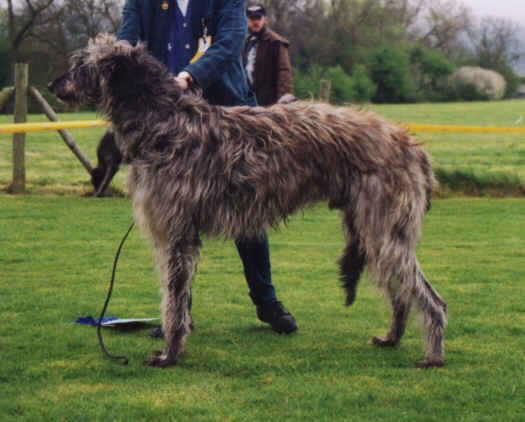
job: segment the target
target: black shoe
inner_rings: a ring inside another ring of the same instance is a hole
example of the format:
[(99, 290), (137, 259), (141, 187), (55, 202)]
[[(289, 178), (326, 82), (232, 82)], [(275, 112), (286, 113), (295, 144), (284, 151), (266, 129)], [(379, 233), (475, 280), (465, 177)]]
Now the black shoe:
[(296, 331), (298, 327), (295, 319), (290, 312), (286, 310), (280, 301), (273, 300), (261, 304), (256, 307), (257, 315), (260, 320), (269, 324), (273, 330), (279, 333), (284, 333), (288, 334)]
[(158, 325), (158, 326), (152, 329), (148, 335), (149, 337), (154, 338), (164, 338), (164, 336), (161, 325)]

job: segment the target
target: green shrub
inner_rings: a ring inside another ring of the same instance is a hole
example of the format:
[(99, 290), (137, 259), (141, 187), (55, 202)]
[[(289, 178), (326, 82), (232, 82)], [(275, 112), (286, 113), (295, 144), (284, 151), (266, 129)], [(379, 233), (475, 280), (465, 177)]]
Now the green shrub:
[(355, 98), (354, 83), (351, 77), (345, 73), (340, 66), (326, 68), (316, 65), (312, 65), (306, 72), (302, 72), (299, 68), (293, 67), (294, 89), (294, 95), (299, 98), (308, 99), (314, 97), (318, 97), (321, 80), (326, 79), (331, 81), (331, 92), (330, 101), (337, 103), (342, 103), (351, 101)]
[(293, 79), (294, 95), (299, 98), (306, 99), (319, 96), (319, 84), (324, 70), (318, 65), (313, 65), (306, 71), (302, 71), (297, 67), (293, 66)]
[(459, 102), (464, 101), (486, 101), (491, 100), (486, 94), (479, 92), (475, 84), (468, 82), (457, 81), (453, 84), (449, 84), (446, 88), (444, 94), (444, 99), (447, 101), (455, 101)]
[(414, 89), (411, 77), (408, 56), (400, 50), (395, 49), (387, 44), (384, 44), (372, 52), (370, 59), (371, 77), (373, 81), (377, 86), (377, 91), (373, 98), (373, 102), (384, 103), (396, 103), (409, 102), (414, 100)]
[(518, 92), (521, 83), (520, 78), (508, 64), (502, 64), (492, 69), (493, 70), (501, 74), (504, 78), (506, 82), (504, 98), (510, 98), (515, 97)]
[(455, 66), (444, 57), (442, 53), (435, 51), (428, 50), (420, 46), (415, 46), (410, 51), (410, 60), (412, 75), (417, 91), (417, 99), (425, 101), (439, 101), (445, 98), (444, 92), (446, 87), (447, 79), (455, 70)]
[(447, 96), (449, 100), (477, 101), (480, 100), (496, 100), (504, 97), (506, 88), (506, 82), (502, 75), (494, 71), (477, 67), (463, 66), (454, 73), (448, 80), (448, 85)]
[(331, 80), (331, 88), (330, 101), (336, 103), (340, 104), (351, 101), (355, 98), (354, 82), (350, 76), (345, 73), (341, 66), (327, 68), (323, 75), (323, 79)]
[(375, 83), (370, 79), (367, 73), (364, 65), (357, 65), (354, 70), (352, 74), (352, 78), (354, 83), (354, 90), (355, 94), (354, 99), (359, 102), (366, 102), (370, 101), (377, 91), (377, 87)]

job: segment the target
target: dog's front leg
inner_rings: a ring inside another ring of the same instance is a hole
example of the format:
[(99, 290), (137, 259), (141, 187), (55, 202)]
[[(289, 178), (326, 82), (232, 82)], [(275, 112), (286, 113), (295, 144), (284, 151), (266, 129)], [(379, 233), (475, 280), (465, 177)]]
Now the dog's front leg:
[(191, 283), (196, 267), (200, 244), (198, 237), (195, 233), (188, 241), (180, 241), (167, 250), (157, 250), (161, 275), (161, 281), (163, 294), (162, 305), (162, 325), (165, 342), (164, 350), (153, 353), (145, 364), (158, 367), (164, 367), (176, 364), (179, 357), (184, 353), (186, 336), (190, 332), (191, 316), (189, 309), (189, 303), (191, 292)]

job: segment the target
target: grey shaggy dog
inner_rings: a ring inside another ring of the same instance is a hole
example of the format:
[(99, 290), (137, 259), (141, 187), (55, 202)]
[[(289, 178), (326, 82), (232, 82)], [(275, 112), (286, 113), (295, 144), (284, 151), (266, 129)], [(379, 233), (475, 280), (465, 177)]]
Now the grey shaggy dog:
[(191, 284), (196, 268), (201, 245), (199, 233), (237, 239), (256, 236), (268, 227), (274, 227), (305, 205), (323, 201), (341, 212), (346, 242), (339, 264), (342, 282), (347, 294), (347, 306), (353, 303), (359, 278), (365, 267), (372, 280), (387, 293), (393, 308), (391, 327), (385, 336), (375, 337), (370, 341), (377, 346), (397, 346), (404, 332), (412, 302), (418, 306), (423, 315), (427, 343), (425, 359), (416, 365), (421, 368), (443, 365), (443, 339), (446, 322), (446, 304), (425, 278), (415, 254), (424, 216), (429, 207), (434, 180), (428, 156), (406, 131), (372, 113), (318, 103), (298, 101), (266, 108), (242, 106), (230, 108), (210, 105), (198, 95), (184, 94), (163, 65), (150, 56), (144, 46), (132, 47), (109, 36), (100, 36), (73, 57), (71, 70), (50, 85), (53, 92), (67, 104), (97, 104), (118, 133), (125, 162), (130, 164), (127, 180), (136, 219), (154, 243), (162, 290), (162, 325), (165, 336), (164, 350), (153, 353), (146, 364), (161, 367), (175, 364), (184, 351), (191, 320), (188, 308)]

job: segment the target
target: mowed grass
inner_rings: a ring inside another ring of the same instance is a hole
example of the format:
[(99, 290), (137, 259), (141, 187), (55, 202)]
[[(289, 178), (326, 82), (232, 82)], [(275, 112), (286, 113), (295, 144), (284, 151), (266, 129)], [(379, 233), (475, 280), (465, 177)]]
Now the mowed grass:
[[(525, 134), (511, 134), (505, 133), (499, 134), (451, 133), (445, 132), (441, 133), (425, 132), (418, 135), (419, 140), (424, 143), (424, 147), (432, 156), (435, 167), (449, 172), (457, 170), (474, 174), (480, 177), (497, 173), (504, 173), (511, 176), (517, 176), (525, 186)], [(395, 122), (423, 123), (441, 125), (507, 127), (525, 128), (525, 101), (521, 100), (506, 101), (461, 103), (420, 104), (402, 105), (375, 105), (370, 108), (387, 118)]]
[[(121, 332), (105, 328), (104, 337), (110, 352), (129, 356), (128, 367), (104, 359), (98, 345), (95, 328), (71, 324), (78, 316), (98, 316), (105, 297), (115, 251), (132, 218), (128, 198), (81, 198), (92, 189), (86, 172), (55, 132), (40, 132), (27, 135), (27, 196), (0, 195), (0, 316), (1, 326), (0, 415), (2, 420), (81, 420), (268, 421), (396, 420), (405, 421), (522, 421), (525, 414), (523, 356), (525, 341), (525, 307), (523, 299), (525, 200), (455, 199), (435, 201), (426, 221), (418, 256), (425, 273), (449, 305), (449, 324), (446, 335), (446, 368), (417, 372), (413, 364), (423, 357), (423, 341), (415, 315), (399, 349), (391, 350), (376, 349), (366, 343), (372, 335), (385, 334), (389, 321), (389, 307), (366, 278), (362, 279), (355, 305), (345, 309), (336, 263), (343, 246), (338, 216), (321, 205), (293, 217), (288, 226), (270, 234), (273, 274), (279, 296), (298, 319), (300, 330), (291, 336), (278, 336), (256, 319), (233, 243), (203, 238), (203, 253), (194, 287), (194, 317), (196, 330), (189, 338), (186, 354), (177, 367), (164, 370), (142, 367), (142, 361), (163, 342), (147, 338), (148, 329)], [(420, 133), (419, 138), (433, 157), (435, 169), (447, 172), (461, 171), (484, 176), (502, 173), (525, 180), (525, 136), (502, 134)], [(122, 317), (158, 317), (159, 293), (151, 249), (135, 229), (123, 250), (117, 274), (116, 288), (108, 313)], [(393, 121), (443, 124), (524, 127), (525, 101), (482, 103), (367, 106)], [(12, 177), (11, 135), (0, 135), (0, 190), (6, 190)], [(95, 166), (95, 148), (104, 129), (70, 130)], [(87, 120), (99, 118), (94, 112), (61, 114), (61, 120)], [(125, 167), (117, 175), (112, 185), (124, 192)], [(47, 121), (43, 115), (31, 115), (29, 121)], [(11, 122), (10, 116), (0, 116), (0, 123)]]
[[(80, 196), (92, 191), (89, 175), (82, 165), (66, 145), (57, 132), (53, 131), (43, 131), (26, 133), (26, 185), (27, 193)], [(93, 166), (97, 166), (96, 150), (97, 144), (105, 130), (104, 128), (89, 128), (87, 129), (70, 129), (69, 131), (80, 148), (86, 155)], [(12, 179), (12, 135), (6, 134), (0, 134), (0, 189), (6, 189)], [(59, 116), (60, 120), (66, 121), (89, 120), (101, 119), (99, 114), (84, 112), (82, 113), (64, 113)], [(119, 189), (123, 189), (125, 174), (125, 170), (117, 173), (112, 184)], [(45, 115), (29, 115), (28, 122), (47, 122)], [(1, 115), (0, 124), (13, 122), (11, 116)]]
[[(450, 178), (457, 178), (453, 173), (457, 171), (471, 179), (480, 180), (482, 184), (489, 184), (489, 193), (493, 194), (497, 189), (498, 181), (508, 185), (507, 179), (514, 179), (511, 184), (519, 186), (510, 190), (519, 195), (525, 190), (525, 134), (425, 133), (419, 133), (418, 138), (433, 158), (434, 168), (443, 172)], [(518, 127), (525, 128), (525, 101), (521, 100), (508, 101), (461, 103), (394, 105), (370, 105), (366, 107), (395, 122), (421, 123), (451, 125)], [(29, 193), (68, 195), (82, 195), (92, 190), (88, 174), (82, 166), (55, 132), (34, 132), (27, 135), (27, 187)], [(12, 178), (12, 135), (0, 134), (0, 188), (5, 190)], [(96, 146), (104, 129), (76, 129), (71, 131), (76, 141), (95, 166), (96, 164)], [(99, 118), (96, 113), (65, 113), (60, 116), (61, 120), (87, 120)], [(125, 169), (117, 174), (113, 185), (123, 191)], [(47, 121), (44, 115), (31, 115), (29, 121)], [(0, 119), (0, 124), (13, 121), (11, 117), (3, 115)], [(459, 189), (460, 193), (469, 193), (467, 189), (451, 185), (453, 189)], [(448, 182), (445, 187), (451, 188)]]
[[(132, 217), (128, 198), (97, 199), (50, 196), (0, 196), (0, 265), (1, 329), (0, 414), (3, 421), (441, 421), (522, 421), (525, 414), (524, 390), (525, 310), (523, 279), (525, 272), (525, 199), (452, 199), (435, 201), (425, 223), (418, 257), (428, 278), (448, 303), (449, 323), (446, 334), (446, 367), (418, 372), (413, 364), (423, 356), (423, 343), (416, 316), (412, 319), (401, 346), (395, 350), (378, 349), (366, 343), (371, 336), (385, 333), (389, 322), (388, 306), (366, 278), (361, 281), (355, 305), (345, 309), (335, 263), (343, 247), (338, 215), (321, 204), (293, 217), (286, 228), (270, 233), (274, 279), (279, 295), (298, 320), (301, 329), (291, 336), (277, 335), (256, 319), (242, 274), (241, 263), (231, 242), (204, 238), (202, 256), (193, 290), (195, 331), (189, 338), (186, 353), (178, 366), (163, 370), (142, 366), (142, 361), (163, 342), (147, 338), (148, 329), (122, 332), (104, 328), (105, 343), (111, 352), (131, 358), (128, 367), (103, 359), (93, 327), (70, 324), (79, 316), (98, 315), (104, 301), (115, 250)], [(118, 269), (115, 292), (108, 313), (122, 317), (158, 316), (159, 296), (151, 249), (135, 230), (124, 247)]]

